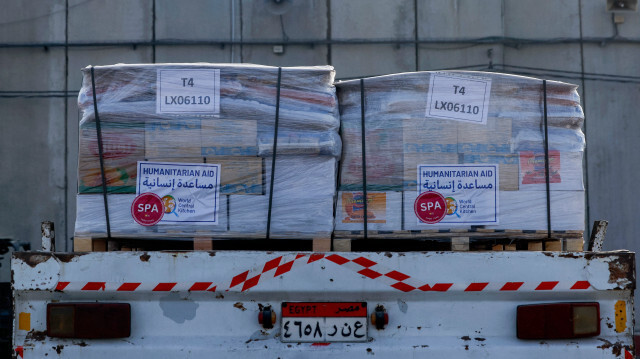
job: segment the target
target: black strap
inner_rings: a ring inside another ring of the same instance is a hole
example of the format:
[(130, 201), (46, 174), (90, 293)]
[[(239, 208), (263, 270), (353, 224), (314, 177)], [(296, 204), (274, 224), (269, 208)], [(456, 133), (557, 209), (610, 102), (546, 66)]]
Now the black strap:
[(364, 79), (360, 79), (361, 105), (361, 135), (362, 167), (363, 189), (363, 199), (364, 211), (363, 215), (364, 221), (364, 239), (366, 240), (368, 237), (368, 218), (367, 195), (367, 184), (366, 180), (367, 176), (366, 171), (366, 152), (365, 109), (365, 98)]
[[(341, 189), (344, 189), (341, 185), (342, 181), (342, 172), (343, 168), (341, 160), (339, 161), (336, 168), (337, 172), (337, 176), (335, 186), (335, 193), (333, 205), (333, 217), (335, 220), (337, 214), (337, 210), (338, 206), (342, 206), (344, 211), (343, 203), (344, 191), (341, 196)], [(336, 222), (334, 220), (333, 229), (331, 232), (331, 251), (333, 251), (334, 242), (335, 236), (335, 226)], [(338, 130), (339, 138), (343, 139), (343, 122), (339, 120), (339, 128)], [(341, 146), (340, 159), (344, 159), (345, 146)]]
[(279, 118), (280, 100), (281, 78), (282, 69), (281, 67), (278, 68), (277, 87), (276, 100), (275, 123), (273, 145), (272, 155), (271, 174), (270, 190), (269, 194), (268, 209), (268, 217), (266, 233), (266, 239), (270, 239), (271, 222), (272, 214), (273, 191), (274, 185), (275, 172), (276, 158), (277, 146), (278, 134)]
[(106, 227), (107, 233), (107, 238), (111, 239), (111, 233), (110, 224), (108, 203), (107, 194), (107, 187), (105, 171), (104, 167), (103, 146), (101, 126), (98, 110), (96, 92), (95, 81), (94, 68), (92, 65), (91, 70), (91, 76), (94, 112), (94, 115), (96, 123), (96, 128), (98, 144), (100, 166), (102, 186), (102, 191), (105, 210)]
[[(546, 80), (543, 80), (543, 91), (544, 113), (544, 133), (545, 131), (544, 139), (545, 161), (545, 175), (546, 189), (547, 211), (547, 239), (551, 239), (551, 205), (550, 182), (550, 174), (549, 151), (548, 122), (547, 94)], [(546, 250), (546, 244), (544, 240), (542, 243), (543, 248), (541, 249)]]

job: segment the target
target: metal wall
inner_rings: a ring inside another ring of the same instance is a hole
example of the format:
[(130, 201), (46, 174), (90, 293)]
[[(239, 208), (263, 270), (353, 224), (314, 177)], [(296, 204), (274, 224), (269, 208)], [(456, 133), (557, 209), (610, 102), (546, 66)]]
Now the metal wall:
[[(640, 174), (640, 162), (635, 158), (640, 148), (640, 123), (637, 119), (640, 85), (640, 65), (640, 17), (638, 13), (623, 14), (624, 23), (614, 24), (612, 14), (605, 11), (605, 0), (306, 0), (295, 0), (282, 16), (275, 14), (266, 0), (37, 0), (23, 1), (1, 0), (0, 27), (0, 168), (0, 237), (31, 241), (35, 246), (39, 239), (39, 223), (44, 220), (56, 221), (58, 238), (71, 238), (74, 232), (78, 112), (74, 97), (81, 84), (80, 68), (89, 65), (150, 62), (247, 62), (274, 65), (333, 64), (340, 79), (407, 71), (454, 68), (487, 69), (526, 74), (579, 84), (586, 115), (589, 223), (598, 218), (611, 221), (604, 249), (640, 249), (634, 235), (640, 232), (640, 222), (635, 218), (640, 209), (635, 183)], [(274, 53), (274, 45), (283, 45), (284, 53)], [(611, 74), (619, 77), (593, 75)]]

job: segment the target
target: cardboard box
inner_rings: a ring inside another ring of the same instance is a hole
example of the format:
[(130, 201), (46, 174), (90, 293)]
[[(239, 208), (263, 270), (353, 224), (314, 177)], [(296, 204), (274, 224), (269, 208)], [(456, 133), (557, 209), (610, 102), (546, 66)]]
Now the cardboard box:
[[(569, 191), (584, 190), (583, 173), (583, 152), (563, 152), (552, 150), (549, 153), (549, 182), (551, 191)], [(519, 155), (520, 172), (519, 181), (520, 190), (527, 191), (546, 191), (546, 175), (545, 156), (544, 152), (522, 151)]]
[(252, 156), (208, 156), (205, 158), (207, 163), (221, 164), (221, 194), (240, 194), (263, 195), (265, 191), (264, 187), (263, 158)]
[(456, 121), (441, 120), (433, 119), (409, 119), (402, 122), (403, 136), (403, 151), (405, 154), (410, 153), (456, 153), (458, 150), (457, 146), (458, 138), (458, 125)]
[(204, 156), (258, 156), (258, 148), (257, 139), (258, 137), (256, 120), (240, 120), (218, 119), (201, 120), (201, 142), (202, 148), (200, 154)]
[(499, 185), (501, 191), (517, 191), (519, 188), (519, 156), (516, 154), (488, 154), (466, 153), (461, 155), (461, 164), (498, 164), (499, 168)]
[[(169, 224), (161, 224), (153, 226), (143, 226), (135, 222), (131, 214), (131, 207), (136, 194), (117, 194), (108, 196), (108, 203), (111, 234), (117, 237), (141, 237), (147, 236), (151, 238), (164, 237), (187, 237), (204, 236), (215, 233), (217, 237), (228, 230), (228, 217), (227, 210), (228, 196), (221, 196), (219, 202), (218, 225), (195, 225), (187, 223)], [(97, 194), (77, 195), (77, 207), (75, 231), (75, 236), (87, 236), (102, 237), (106, 236), (106, 228), (105, 209), (102, 195)]]
[(511, 153), (512, 120), (507, 118), (497, 118), (489, 117), (485, 125), (458, 122), (458, 138), (457, 140), (459, 153)]
[(169, 120), (151, 120), (146, 122), (145, 129), (145, 158), (162, 158), (197, 157), (201, 156), (201, 120), (194, 120), (173, 119)]
[[(386, 190), (401, 190), (403, 181), (402, 144), (402, 128), (393, 128), (379, 129), (366, 129), (366, 161), (367, 165), (366, 178), (368, 188), (381, 191)], [(363, 179), (362, 160), (362, 139), (360, 129), (343, 129), (343, 145), (344, 149), (341, 170), (341, 190), (362, 190)]]
[[(401, 225), (402, 205), (402, 192), (367, 192), (367, 226), (368, 230), (386, 230), (390, 231), (399, 229)], [(336, 207), (336, 220), (335, 229), (347, 231), (360, 231), (364, 230), (364, 205), (362, 192), (338, 192), (338, 204)]]
[[(543, 230), (547, 230), (547, 201), (546, 193), (542, 191), (500, 191), (498, 202), (498, 224), (483, 226), (488, 229)], [(584, 196), (584, 191), (553, 191), (551, 195), (551, 230), (584, 230), (585, 225), (584, 220), (585, 207)], [(470, 226), (462, 224), (456, 225), (446, 224), (418, 224), (413, 205), (417, 197), (417, 191), (405, 191), (404, 196), (404, 230), (420, 230), (450, 228), (470, 228)]]
[(460, 156), (456, 153), (404, 153), (404, 190), (410, 191), (413, 190), (417, 190), (417, 169), (418, 165), (434, 164), (458, 164)]
[[(144, 160), (144, 128), (142, 123), (132, 122), (128, 123), (102, 122), (101, 126), (103, 149), (103, 161), (108, 193), (135, 193), (136, 179), (136, 169), (137, 161)], [(79, 136), (78, 188), (78, 193), (84, 194), (89, 193), (103, 193), (98, 143), (95, 123), (86, 123), (81, 126)]]
[(175, 158), (182, 157), (217, 156), (258, 156), (257, 137), (257, 121), (253, 120), (204, 119), (200, 120), (191, 120), (173, 119), (171, 120), (148, 121), (146, 127), (146, 157), (171, 157)]
[(221, 176), (220, 194), (249, 195), (260, 195), (264, 194), (263, 177), (263, 158), (252, 156), (208, 156), (210, 157), (160, 158), (149, 158), (148, 161), (157, 162), (199, 163), (221, 164), (220, 174)]
[[(277, 155), (313, 155), (340, 156), (342, 148), (340, 135), (336, 133), (327, 133), (323, 131), (319, 131), (285, 128), (280, 128), (278, 132), (277, 151)], [(273, 152), (273, 132), (263, 131), (258, 140), (258, 149), (260, 157), (270, 157)]]
[[(333, 210), (335, 194), (336, 159), (328, 156), (282, 156), (277, 158), (275, 171), (274, 194), (272, 199), (271, 236), (275, 238), (330, 238), (334, 222)], [(229, 196), (230, 231), (239, 235), (243, 233), (249, 233), (257, 235), (266, 235), (269, 203), (269, 194), (271, 174), (271, 161), (265, 161), (265, 195), (259, 196)]]

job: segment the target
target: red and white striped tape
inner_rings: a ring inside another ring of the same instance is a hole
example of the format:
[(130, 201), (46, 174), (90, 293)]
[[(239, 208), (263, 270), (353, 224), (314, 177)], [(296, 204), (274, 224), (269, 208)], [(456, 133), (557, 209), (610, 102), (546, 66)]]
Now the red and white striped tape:
[(425, 292), (503, 292), (526, 291), (542, 292), (547, 291), (586, 290), (593, 289), (589, 282), (585, 280), (563, 281), (546, 280), (542, 281), (476, 282), (438, 282), (426, 283), (396, 270), (388, 268), (365, 257), (350, 259), (338, 254), (325, 255), (321, 253), (297, 254), (276, 257), (259, 266), (235, 275), (227, 283), (201, 282), (70, 282), (61, 281), (57, 283), (56, 291), (107, 291), (124, 292), (147, 291), (161, 292), (180, 291), (207, 291), (211, 292), (232, 291), (244, 292), (267, 280), (284, 275), (299, 267), (324, 259), (337, 265), (351, 270), (365, 277), (382, 282), (397, 290), (404, 292), (420, 291)]
[(410, 292), (415, 290), (424, 291), (433, 291), (437, 292), (458, 291), (471, 292), (494, 291), (504, 292), (507, 291), (537, 291), (560, 290), (583, 290), (590, 289), (592, 285), (587, 281), (551, 281), (529, 282), (482, 282), (460, 283), (443, 282), (427, 283), (422, 282), (405, 274), (389, 268), (363, 257), (359, 257), (352, 260), (337, 254), (333, 254), (326, 257), (326, 259), (339, 265), (350, 269), (368, 278), (379, 280), (398, 290), (405, 292)]

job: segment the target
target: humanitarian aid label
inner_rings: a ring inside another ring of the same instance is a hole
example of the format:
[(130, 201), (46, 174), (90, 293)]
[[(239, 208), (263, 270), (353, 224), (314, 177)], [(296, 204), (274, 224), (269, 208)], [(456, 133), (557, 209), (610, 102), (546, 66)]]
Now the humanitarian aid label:
[(498, 223), (499, 168), (497, 164), (489, 165), (418, 165), (417, 170), (418, 192), (414, 207), (417, 223), (425, 225), (437, 224), (485, 225)]
[(453, 120), (479, 124), (486, 124), (488, 115), (489, 104), (491, 92), (491, 79), (478, 77), (464, 76), (455, 74), (435, 73), (430, 77), (430, 83), (427, 100), (426, 118), (433, 118)]
[(157, 71), (157, 84), (156, 113), (161, 114), (196, 114), (208, 116), (218, 115), (220, 110), (220, 69), (178, 69), (170, 70), (162, 69)]
[(219, 208), (220, 176), (220, 164), (155, 162), (139, 161), (137, 167), (137, 177), (136, 196), (146, 193), (152, 193), (161, 198), (164, 215), (158, 224), (185, 223), (215, 225), (219, 224), (218, 216)]
[[(342, 223), (364, 223), (365, 213), (365, 209), (364, 192), (342, 192), (342, 215), (343, 213)], [(387, 223), (387, 200), (386, 193), (382, 192), (368, 192), (366, 198), (366, 211), (367, 223)]]

